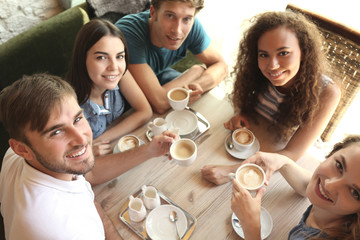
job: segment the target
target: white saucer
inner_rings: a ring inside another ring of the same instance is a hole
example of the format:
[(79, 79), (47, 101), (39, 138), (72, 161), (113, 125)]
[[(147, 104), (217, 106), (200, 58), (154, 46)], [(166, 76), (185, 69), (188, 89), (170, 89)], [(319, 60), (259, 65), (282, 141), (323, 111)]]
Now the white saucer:
[(176, 227), (175, 223), (171, 222), (169, 217), (171, 212), (174, 211), (177, 213), (178, 219), (176, 223), (179, 233), (181, 237), (185, 234), (187, 227), (187, 220), (185, 215), (183, 211), (177, 207), (170, 205), (160, 205), (151, 211), (148, 215), (146, 219), (146, 231), (149, 237), (153, 240), (176, 240), (177, 238), (176, 231)]
[(168, 114), (165, 119), (168, 123), (168, 129), (179, 129), (179, 135), (183, 137), (185, 137), (191, 135), (195, 132), (195, 135), (198, 129), (198, 121), (197, 116), (193, 113), (187, 110), (183, 110), (179, 111), (173, 111)]
[(225, 147), (228, 153), (234, 157), (240, 159), (246, 159), (250, 157), (260, 150), (260, 144), (257, 138), (256, 137), (253, 145), (250, 149), (243, 151), (238, 151), (234, 148), (231, 149), (229, 148), (227, 142), (231, 140), (231, 134), (229, 134), (225, 139)]
[[(261, 213), (260, 217), (261, 225), (261, 237), (262, 239), (266, 239), (270, 234), (272, 230), (273, 226), (273, 223), (272, 218), (270, 214), (265, 208), (261, 207)], [(244, 233), (242, 228), (234, 225), (233, 219), (238, 219), (235, 214), (233, 212), (231, 220), (233, 228), (238, 235), (243, 238), (244, 238)]]

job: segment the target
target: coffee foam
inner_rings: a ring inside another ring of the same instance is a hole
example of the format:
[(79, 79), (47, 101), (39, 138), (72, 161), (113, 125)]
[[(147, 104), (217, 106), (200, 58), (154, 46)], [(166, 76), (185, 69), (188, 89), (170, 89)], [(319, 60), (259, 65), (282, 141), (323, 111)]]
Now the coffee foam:
[(241, 132), (237, 134), (237, 139), (239, 142), (244, 144), (245, 143), (249, 142), (251, 140), (251, 136), (247, 133), (245, 132)]
[(261, 185), (263, 181), (263, 175), (261, 171), (260, 170), (253, 167), (245, 167), (241, 169), (240, 170), (237, 176), (238, 180), (242, 185), (247, 187), (250, 188), (255, 188)]
[(128, 136), (130, 137), (125, 137), (119, 144), (119, 148), (121, 151), (125, 151), (136, 147), (138, 146), (138, 140), (134, 137)]

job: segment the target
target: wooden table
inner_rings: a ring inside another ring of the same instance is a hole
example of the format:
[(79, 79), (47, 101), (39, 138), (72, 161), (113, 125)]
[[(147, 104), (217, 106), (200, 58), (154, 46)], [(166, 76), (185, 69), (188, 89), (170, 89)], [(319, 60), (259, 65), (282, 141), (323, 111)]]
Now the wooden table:
[[(209, 130), (195, 140), (198, 146), (198, 157), (192, 165), (187, 167), (178, 166), (165, 156), (151, 159), (136, 167), (107, 183), (94, 187), (96, 199), (103, 207), (124, 239), (138, 239), (140, 238), (119, 219), (120, 208), (127, 202), (129, 196), (140, 189), (142, 185), (152, 185), (198, 220), (191, 238), (196, 240), (211, 239), (241, 239), (232, 228), (231, 219), (232, 211), (230, 207), (230, 201), (232, 190), (231, 182), (220, 186), (216, 186), (203, 179), (199, 170), (202, 166), (210, 164), (217, 164), (228, 165), (242, 162), (228, 154), (224, 145), (224, 139), (231, 133), (223, 127), (223, 123), (231, 118), (234, 113), (233, 109), (227, 98), (218, 98), (212, 93), (219, 90), (215, 89), (205, 95), (197, 102), (189, 106), (203, 115), (209, 122), (211, 126)], [(308, 200), (296, 194), (277, 171), (273, 176), (262, 200), (262, 206), (268, 210), (272, 217), (274, 224), (272, 232), (267, 239), (287, 239), (288, 233), (300, 220), (303, 213), (309, 205)], [(305, 156), (297, 162), (303, 166), (312, 170), (319, 164), (309, 156)], [(145, 135), (146, 125), (132, 132), (148, 143)], [(260, 131), (256, 135), (262, 144)], [(160, 116), (154, 115), (153, 118)]]

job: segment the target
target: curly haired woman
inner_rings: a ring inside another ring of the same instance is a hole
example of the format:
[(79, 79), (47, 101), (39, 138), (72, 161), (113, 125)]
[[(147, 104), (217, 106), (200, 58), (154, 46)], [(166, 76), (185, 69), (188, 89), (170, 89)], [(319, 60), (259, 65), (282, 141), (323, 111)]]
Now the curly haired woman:
[[(236, 79), (232, 96), (232, 101), (237, 114), (224, 124), (226, 128), (232, 131), (238, 128), (245, 127), (253, 131), (261, 146), (261, 151), (276, 152), (295, 160), (299, 159), (321, 134), (329, 121), (340, 99), (340, 91), (337, 85), (330, 79), (325, 76), (328, 66), (322, 46), (322, 38), (316, 25), (300, 14), (289, 11), (281, 12), (265, 12), (254, 17), (253, 23), (245, 33), (239, 47), (239, 52), (233, 74)], [(204, 178), (216, 184), (222, 184), (229, 181), (228, 173), (236, 170), (239, 164), (231, 166), (204, 166), (201, 170)]]

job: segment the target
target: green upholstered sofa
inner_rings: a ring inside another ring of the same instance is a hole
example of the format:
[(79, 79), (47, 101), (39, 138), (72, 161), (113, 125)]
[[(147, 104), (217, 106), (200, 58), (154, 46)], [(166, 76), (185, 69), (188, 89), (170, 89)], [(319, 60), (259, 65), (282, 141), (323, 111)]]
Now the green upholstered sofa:
[[(91, 16), (91, 10), (86, 3), (81, 5), (71, 8), (35, 26), (0, 45), (0, 90), (17, 80), (24, 74), (30, 75), (36, 73), (45, 72), (64, 77), (67, 71), (72, 52), (74, 41), (77, 33), (81, 26), (87, 22)], [(2, 124), (0, 126), (0, 170), (3, 157), (9, 146), (8, 141), (9, 137)], [(0, 214), (0, 239), (5, 239), (3, 219)]]
[[(0, 45), (0, 89), (2, 89), (15, 81), (25, 74), (30, 75), (36, 73), (45, 72), (63, 77), (65, 76), (70, 62), (73, 46), (76, 35), (81, 26), (87, 22), (91, 16), (91, 11), (85, 2), (84, 4), (68, 9), (57, 15), (51, 18), (46, 20)], [(0, 127), (0, 164), (4, 155), (9, 146), (8, 143), (8, 135), (2, 125)]]

